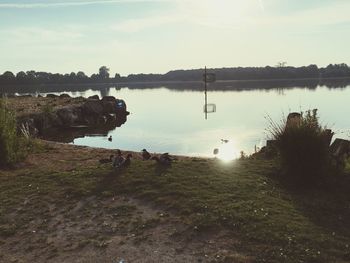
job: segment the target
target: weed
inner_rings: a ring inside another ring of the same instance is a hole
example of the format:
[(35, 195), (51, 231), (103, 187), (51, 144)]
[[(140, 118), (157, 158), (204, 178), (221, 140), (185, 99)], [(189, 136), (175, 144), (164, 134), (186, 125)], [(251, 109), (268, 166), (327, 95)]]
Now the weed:
[(45, 105), (41, 107), (42, 112), (47, 115), (51, 115), (49, 114), (53, 113), (54, 109), (53, 105), (49, 104), (45, 104)]
[(11, 165), (25, 158), (28, 152), (27, 150), (28, 144), (28, 140), (25, 136), (17, 134), (17, 130), (16, 117), (13, 111), (9, 110), (7, 106), (7, 102), (6, 99), (0, 99), (0, 157), (1, 155), (0, 162), (0, 166), (6, 166)]
[(326, 127), (322, 127), (319, 123), (319, 121), (316, 108), (315, 110), (309, 110), (293, 119), (289, 119), (284, 118), (280, 123), (274, 122), (273, 120), (269, 119), (270, 124), (268, 130), (272, 138), (276, 141), (276, 145), (279, 155), (286, 180), (296, 183), (300, 186), (305, 186), (316, 185), (323, 181), (328, 172), (330, 171), (329, 132)]

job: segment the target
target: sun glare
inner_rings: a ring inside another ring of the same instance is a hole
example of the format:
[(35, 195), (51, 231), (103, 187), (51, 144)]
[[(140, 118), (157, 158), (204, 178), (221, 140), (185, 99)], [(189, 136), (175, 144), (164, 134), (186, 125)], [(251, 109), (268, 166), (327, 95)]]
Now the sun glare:
[[(189, 14), (189, 18), (196, 21), (199, 24), (210, 26), (226, 27), (237, 26), (241, 25), (244, 21), (249, 13), (251, 8), (252, 1), (242, 0), (192, 0), (183, 2), (186, 3), (186, 9)], [(257, 1), (256, 4), (260, 4)]]
[(238, 158), (239, 156), (239, 152), (236, 147), (234, 143), (235, 142), (229, 141), (226, 143), (221, 144), (218, 148), (218, 152), (217, 157), (218, 158), (223, 161), (231, 161)]

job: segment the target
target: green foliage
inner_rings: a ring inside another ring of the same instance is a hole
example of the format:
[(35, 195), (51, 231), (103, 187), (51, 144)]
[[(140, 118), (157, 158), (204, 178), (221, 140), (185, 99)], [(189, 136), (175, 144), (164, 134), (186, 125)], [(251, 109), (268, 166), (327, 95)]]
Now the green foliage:
[(6, 106), (6, 100), (0, 98), (0, 166), (5, 166), (13, 164), (21, 160), (26, 156), (29, 144), (31, 144), (30, 140), (24, 137), (17, 134), (16, 119), (15, 114), (10, 110)]
[(313, 185), (319, 183), (329, 171), (330, 165), (329, 142), (327, 136), (327, 129), (319, 124), (319, 121), (316, 108), (314, 111), (309, 110), (301, 114), (300, 118), (294, 119), (294, 121), (288, 122), (286, 118), (279, 123), (275, 123), (270, 119), (270, 125), (269, 130), (274, 140), (275, 140), (282, 166), (285, 172), (286, 179), (290, 180), (300, 185)]
[(6, 103), (4, 100), (0, 100), (0, 157), (1, 155), (0, 162), (1, 166), (15, 162), (16, 160), (17, 145), (16, 140), (17, 136), (16, 131), (16, 120), (14, 114), (6, 108)]
[(47, 115), (51, 114), (53, 111), (53, 106), (49, 104), (45, 104), (42, 108), (42, 112)]

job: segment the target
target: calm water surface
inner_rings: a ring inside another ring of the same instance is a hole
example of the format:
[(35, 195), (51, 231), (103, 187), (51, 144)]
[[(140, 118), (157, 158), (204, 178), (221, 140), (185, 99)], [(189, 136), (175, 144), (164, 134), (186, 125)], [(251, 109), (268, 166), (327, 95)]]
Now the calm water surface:
[[(204, 93), (199, 91), (175, 91), (164, 88), (147, 89), (109, 88), (98, 91), (89, 89), (83, 92), (65, 92), (72, 96), (111, 95), (125, 100), (128, 109), (131, 113), (126, 123), (121, 127), (109, 132), (108, 136), (87, 136), (75, 139), (73, 144), (107, 148), (117, 148), (138, 151), (145, 148), (152, 152), (168, 152), (174, 154), (197, 156), (213, 156), (213, 149), (218, 147), (221, 159), (229, 159), (238, 156), (241, 150), (247, 153), (253, 153), (255, 146), (261, 147), (265, 144), (267, 136), (265, 129), (268, 125), (267, 115), (277, 121), (290, 112), (318, 108), (321, 122), (334, 130), (337, 137), (349, 139), (350, 117), (350, 86), (344, 89), (329, 89), (325, 87), (319, 87), (313, 90), (301, 88), (283, 90), (219, 91), (208, 91), (208, 103), (216, 103), (216, 113), (209, 113), (206, 121), (203, 109), (204, 105)], [(111, 134), (114, 140), (110, 143), (107, 138)], [(229, 143), (222, 143), (221, 139), (229, 140)]]

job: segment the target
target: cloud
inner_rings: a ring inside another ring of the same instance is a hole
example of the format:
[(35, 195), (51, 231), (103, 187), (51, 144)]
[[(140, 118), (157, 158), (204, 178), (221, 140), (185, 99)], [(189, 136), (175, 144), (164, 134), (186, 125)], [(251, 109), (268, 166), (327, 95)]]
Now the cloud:
[(263, 1), (264, 0), (258, 0), (260, 7), (262, 11), (265, 11), (265, 7)]
[(82, 31), (82, 28), (78, 27), (63, 27), (59, 29), (55, 29), (38, 27), (18, 27), (10, 29), (2, 30), (1, 29), (0, 33), (4, 38), (13, 43), (24, 45), (39, 44), (45, 43), (46, 44), (67, 43), (68, 42), (77, 41), (83, 37), (84, 35)]
[(303, 10), (288, 15), (282, 14), (277, 14), (271, 15), (267, 17), (263, 17), (257, 21), (255, 26), (259, 26), (275, 28), (295, 28), (299, 29), (304, 30), (311, 27), (318, 27), (323, 28), (329, 26), (346, 23), (350, 23), (350, 18), (348, 12), (350, 9), (350, 2), (336, 2), (330, 4)]
[(44, 3), (40, 2), (32, 3), (0, 3), (0, 8), (14, 8), (21, 9), (38, 8), (42, 8), (61, 7), (79, 6), (92, 5), (122, 3), (132, 3), (153, 2), (165, 2), (168, 0), (99, 0), (101, 1), (95, 0), (91, 0), (90, 1), (86, 1), (64, 2), (60, 2)]
[(170, 15), (166, 15), (149, 17), (134, 19), (130, 19), (123, 21), (119, 22), (119, 23), (112, 26), (111, 29), (117, 31), (127, 33), (134, 33), (145, 29), (152, 28), (163, 25), (168, 24), (180, 22), (184, 20), (184, 17), (180, 14), (168, 14)]

